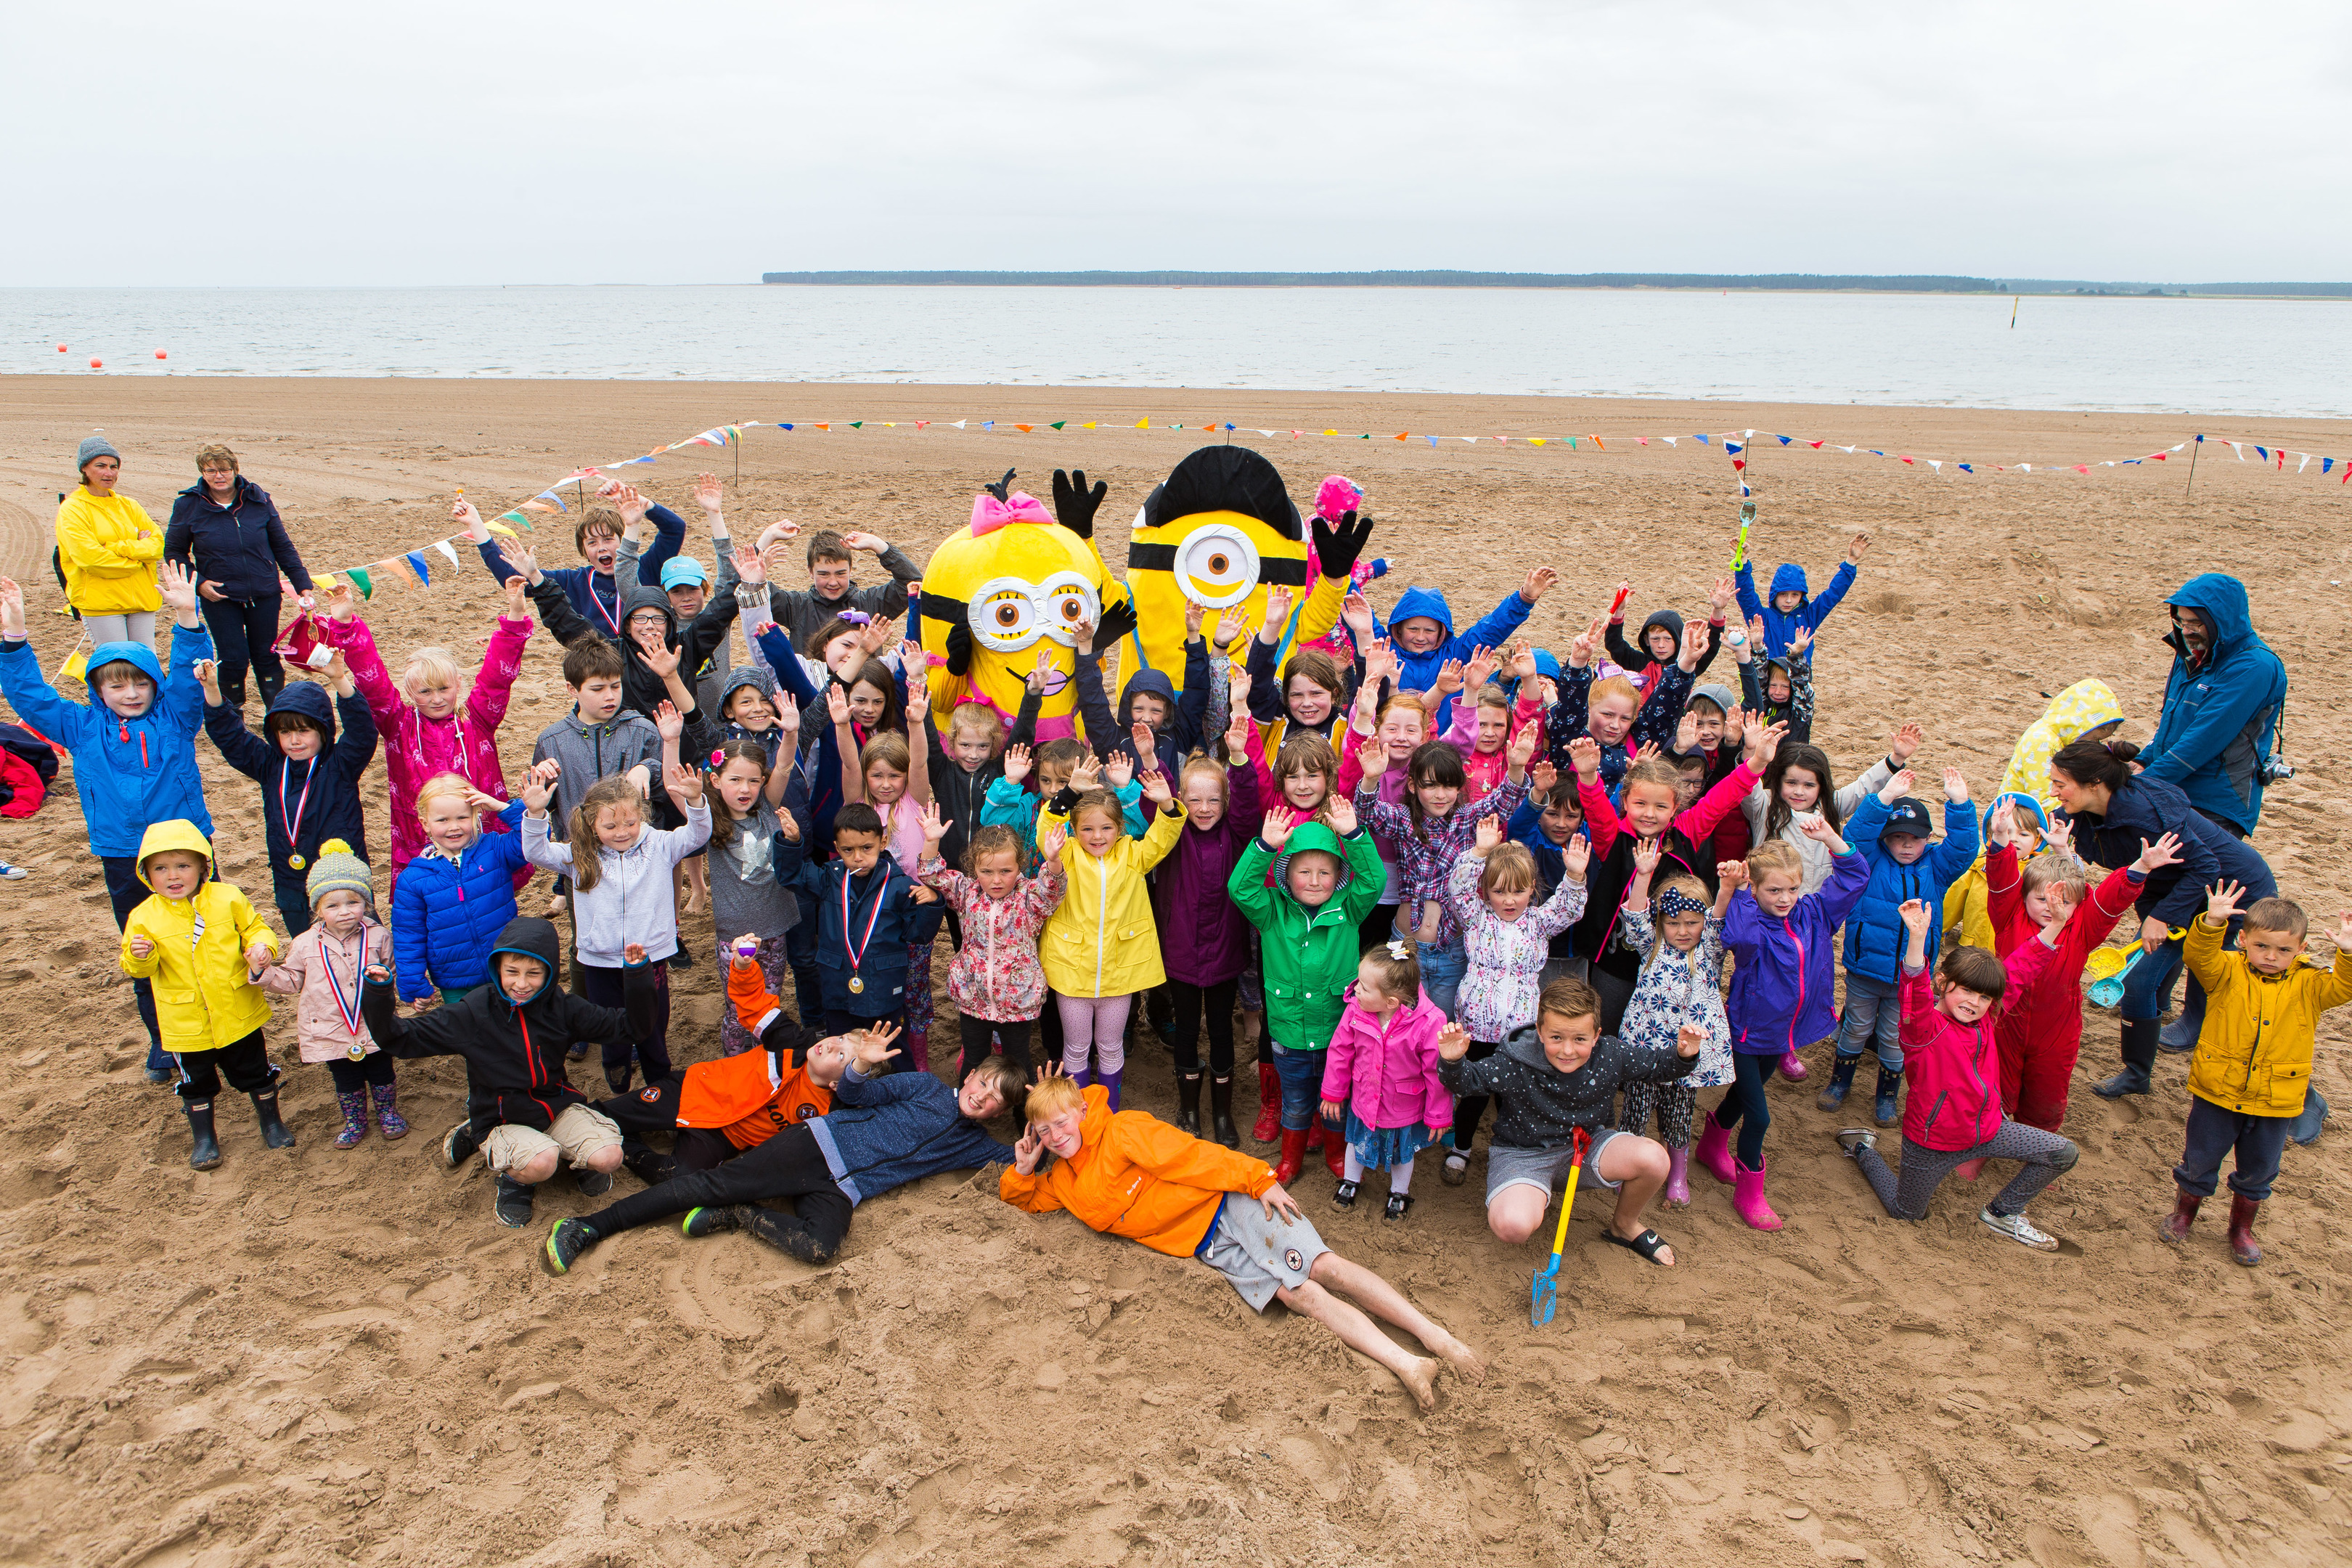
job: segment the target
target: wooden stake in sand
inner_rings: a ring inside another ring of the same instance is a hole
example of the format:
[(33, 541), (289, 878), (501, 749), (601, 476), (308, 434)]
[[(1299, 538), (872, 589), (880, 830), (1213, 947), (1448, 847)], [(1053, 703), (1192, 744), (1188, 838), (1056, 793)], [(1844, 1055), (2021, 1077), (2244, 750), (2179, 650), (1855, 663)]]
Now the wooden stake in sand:
[(2201, 447), (2204, 437), (2200, 434), (2195, 437), (2195, 444), (2192, 449), (2192, 460), (2187, 485), (2184, 490), (2184, 500), (2193, 491), (2193, 479), (2198, 457), (2201, 451)]

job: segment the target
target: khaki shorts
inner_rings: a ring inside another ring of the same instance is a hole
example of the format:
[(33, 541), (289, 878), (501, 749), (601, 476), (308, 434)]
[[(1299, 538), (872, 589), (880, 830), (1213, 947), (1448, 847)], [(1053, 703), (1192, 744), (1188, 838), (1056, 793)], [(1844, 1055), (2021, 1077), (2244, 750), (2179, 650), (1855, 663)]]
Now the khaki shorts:
[(548, 1151), (559, 1152), (575, 1165), (585, 1164), (591, 1157), (606, 1149), (617, 1147), (623, 1142), (620, 1129), (611, 1119), (584, 1104), (572, 1104), (556, 1117), (549, 1132), (517, 1124), (502, 1124), (493, 1129), (482, 1142), (481, 1152), (490, 1170), (501, 1173), (527, 1165)]

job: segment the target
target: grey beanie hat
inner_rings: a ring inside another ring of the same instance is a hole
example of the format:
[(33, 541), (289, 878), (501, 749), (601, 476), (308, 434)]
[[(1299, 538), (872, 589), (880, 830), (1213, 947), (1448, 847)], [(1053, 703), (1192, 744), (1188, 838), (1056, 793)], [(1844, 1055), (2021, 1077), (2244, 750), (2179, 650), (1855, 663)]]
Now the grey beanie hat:
[(121, 456), (102, 435), (92, 435), (82, 439), (79, 447), (76, 465), (78, 473), (85, 468), (89, 462), (100, 457), (113, 457), (120, 464)]

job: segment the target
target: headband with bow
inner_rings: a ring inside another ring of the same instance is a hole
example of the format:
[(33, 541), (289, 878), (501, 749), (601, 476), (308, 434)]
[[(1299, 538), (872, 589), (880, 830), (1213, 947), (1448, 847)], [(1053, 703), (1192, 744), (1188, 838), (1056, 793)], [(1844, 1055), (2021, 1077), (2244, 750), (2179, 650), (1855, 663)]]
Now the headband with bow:
[(1685, 913), (1706, 913), (1709, 907), (1706, 902), (1693, 899), (1679, 889), (1669, 888), (1660, 894), (1657, 900), (1659, 918), (1664, 919)]

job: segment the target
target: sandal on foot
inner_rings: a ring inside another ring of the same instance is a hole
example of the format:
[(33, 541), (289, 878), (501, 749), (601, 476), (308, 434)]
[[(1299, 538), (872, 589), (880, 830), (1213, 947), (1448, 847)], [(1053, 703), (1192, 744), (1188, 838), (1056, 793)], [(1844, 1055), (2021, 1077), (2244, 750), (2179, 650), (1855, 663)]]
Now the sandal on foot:
[(1387, 1198), (1384, 1212), (1384, 1218), (1391, 1221), (1402, 1220), (1409, 1213), (1413, 1202), (1412, 1194), (1391, 1192)]
[(1342, 1179), (1337, 1185), (1332, 1197), (1335, 1206), (1344, 1210), (1353, 1208), (1360, 1188), (1360, 1183)]
[(1648, 1262), (1664, 1267), (1670, 1266), (1660, 1263), (1658, 1253), (1669, 1244), (1653, 1229), (1644, 1229), (1637, 1237), (1626, 1238), (1605, 1227), (1601, 1234), (1603, 1241), (1635, 1252)]

